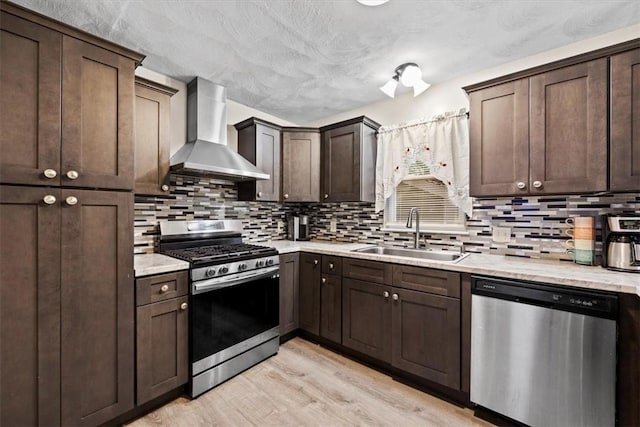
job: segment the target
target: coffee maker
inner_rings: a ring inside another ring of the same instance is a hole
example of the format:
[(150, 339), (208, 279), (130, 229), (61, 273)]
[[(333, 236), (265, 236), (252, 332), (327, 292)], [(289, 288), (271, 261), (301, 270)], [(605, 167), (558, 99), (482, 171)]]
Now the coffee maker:
[(293, 215), (288, 218), (287, 231), (288, 239), (293, 241), (306, 240), (310, 240), (309, 219), (307, 215), (293, 216)]
[(604, 244), (603, 255), (603, 266), (609, 269), (619, 271), (640, 273), (640, 216), (629, 215), (617, 216), (610, 215), (603, 217), (603, 240)]

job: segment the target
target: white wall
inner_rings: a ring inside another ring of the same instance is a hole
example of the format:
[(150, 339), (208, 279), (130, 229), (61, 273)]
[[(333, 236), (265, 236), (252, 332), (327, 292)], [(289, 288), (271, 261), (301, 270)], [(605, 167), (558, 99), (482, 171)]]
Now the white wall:
[[(136, 75), (161, 84), (162, 84), (179, 90), (171, 99), (171, 139), (170, 152), (172, 156), (181, 146), (185, 144), (187, 136), (187, 123), (186, 114), (187, 96), (186, 83), (169, 77), (141, 66), (136, 69)], [(296, 126), (296, 124), (239, 103), (231, 100), (227, 100), (227, 145), (237, 152), (237, 133), (233, 125), (250, 117), (255, 116), (282, 126)]]
[(306, 125), (311, 126), (320, 126), (363, 115), (367, 116), (383, 125), (397, 124), (410, 120), (428, 118), (441, 113), (469, 107), (468, 97), (461, 87), (476, 83), (576, 55), (640, 37), (640, 23), (596, 37), (544, 52), (515, 61), (453, 79), (433, 86), (415, 99), (411, 93), (405, 94), (336, 115), (320, 119)]

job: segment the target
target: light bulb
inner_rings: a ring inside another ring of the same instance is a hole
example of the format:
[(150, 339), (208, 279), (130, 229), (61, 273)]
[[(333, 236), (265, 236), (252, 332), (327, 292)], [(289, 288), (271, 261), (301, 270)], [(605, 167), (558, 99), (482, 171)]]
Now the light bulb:
[(408, 87), (412, 87), (414, 84), (422, 79), (422, 74), (420, 68), (414, 64), (410, 64), (405, 67), (400, 76), (400, 80), (404, 86)]
[(399, 77), (395, 76), (392, 78), (380, 88), (381, 91), (387, 95), (393, 99), (395, 95), (395, 91), (398, 84), (398, 78)]
[(418, 96), (419, 95), (431, 86), (427, 83), (422, 80), (417, 81), (413, 86), (414, 92), (414, 97)]

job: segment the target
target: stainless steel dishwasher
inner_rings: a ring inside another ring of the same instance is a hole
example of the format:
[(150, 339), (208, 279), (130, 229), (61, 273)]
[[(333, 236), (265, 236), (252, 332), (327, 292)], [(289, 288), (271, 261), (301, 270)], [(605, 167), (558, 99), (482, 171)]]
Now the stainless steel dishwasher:
[(616, 337), (617, 298), (615, 294), (473, 276), (472, 283), (471, 396), (472, 402), (520, 422), (533, 426), (615, 426)]

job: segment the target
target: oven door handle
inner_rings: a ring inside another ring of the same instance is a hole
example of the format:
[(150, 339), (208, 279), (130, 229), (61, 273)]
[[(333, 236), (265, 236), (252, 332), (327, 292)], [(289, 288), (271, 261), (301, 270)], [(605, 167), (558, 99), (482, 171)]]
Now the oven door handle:
[(234, 286), (250, 282), (277, 275), (279, 271), (279, 266), (275, 266), (267, 269), (263, 269), (242, 274), (241, 276), (223, 277), (216, 278), (204, 281), (200, 281), (192, 284), (192, 294), (195, 295), (228, 287)]

